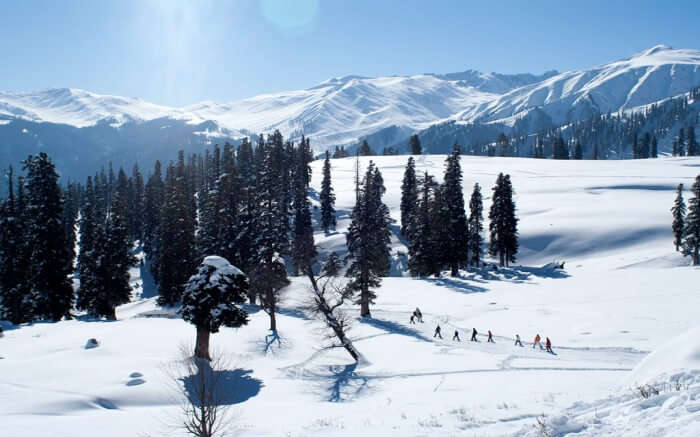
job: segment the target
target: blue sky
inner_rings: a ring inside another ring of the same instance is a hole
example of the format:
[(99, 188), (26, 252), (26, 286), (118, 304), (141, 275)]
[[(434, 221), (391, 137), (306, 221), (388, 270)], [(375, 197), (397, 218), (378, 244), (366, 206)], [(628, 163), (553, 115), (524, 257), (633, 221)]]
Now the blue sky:
[(445, 73), (470, 69), (508, 73), (579, 69), (611, 61), (663, 42), (674, 47), (700, 49), (700, 1), (541, 1), (393, 0), (272, 0), (206, 1), (162, 0), (76, 1), (0, 0), (0, 90), (21, 91), (52, 87), (75, 87), (101, 93), (138, 97), (157, 103), (178, 106), (206, 100), (226, 102), (258, 94), (311, 87), (327, 78), (351, 74), (371, 76), (432, 72)]

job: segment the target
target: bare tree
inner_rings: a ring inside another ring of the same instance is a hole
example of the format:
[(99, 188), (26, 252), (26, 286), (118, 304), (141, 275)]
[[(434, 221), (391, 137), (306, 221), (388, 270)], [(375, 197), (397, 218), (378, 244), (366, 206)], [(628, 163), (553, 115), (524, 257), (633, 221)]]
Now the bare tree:
[(167, 373), (172, 382), (181, 403), (181, 417), (177, 420), (175, 428), (184, 430), (187, 435), (199, 437), (215, 437), (225, 435), (233, 420), (230, 409), (232, 390), (227, 381), (228, 370), (231, 364), (229, 359), (222, 353), (215, 351), (211, 355), (211, 359), (200, 358), (191, 356), (191, 347), (184, 345), (180, 347), (180, 357), (168, 368)]
[(316, 279), (313, 274), (307, 274), (310, 280), (312, 296), (308, 307), (310, 312), (323, 322), (332, 332), (328, 337), (329, 339), (335, 337), (339, 342), (339, 344), (334, 344), (333, 347), (343, 347), (352, 357), (356, 361), (360, 359), (360, 354), (351, 341), (347, 334), (351, 324), (351, 319), (341, 308), (347, 300), (351, 300), (354, 294), (353, 290), (340, 284), (331, 277), (327, 278), (320, 277), (321, 285)]

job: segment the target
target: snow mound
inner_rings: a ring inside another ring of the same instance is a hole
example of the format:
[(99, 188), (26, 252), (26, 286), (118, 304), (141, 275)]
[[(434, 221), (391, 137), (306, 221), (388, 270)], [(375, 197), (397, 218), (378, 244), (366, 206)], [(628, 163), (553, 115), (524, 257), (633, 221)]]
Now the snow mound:
[(631, 374), (628, 379), (628, 385), (643, 384), (668, 378), (671, 375), (688, 370), (700, 370), (700, 326), (699, 326), (680, 335), (654, 351), (638, 364)]

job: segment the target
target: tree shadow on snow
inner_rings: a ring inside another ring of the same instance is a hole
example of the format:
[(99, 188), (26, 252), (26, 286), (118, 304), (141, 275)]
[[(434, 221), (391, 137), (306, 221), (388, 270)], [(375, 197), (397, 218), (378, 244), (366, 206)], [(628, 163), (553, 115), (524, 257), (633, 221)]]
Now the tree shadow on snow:
[(355, 373), (357, 367), (357, 363), (353, 363), (346, 365), (336, 365), (328, 367), (329, 374), (325, 377), (329, 384), (323, 383), (327, 397), (328, 402), (342, 402), (352, 400), (357, 397), (363, 392), (369, 388), (368, 379), (361, 376)]
[[(251, 376), (254, 371), (247, 369), (219, 370), (213, 370), (207, 364), (199, 367), (199, 372), (205, 372), (205, 377), (212, 382), (210, 386), (214, 390), (214, 395), (220, 405), (232, 405), (244, 402), (249, 399), (258, 395), (263, 385), (262, 381)], [(182, 378), (187, 398), (194, 405), (199, 405), (201, 396), (200, 395), (202, 377), (198, 374), (186, 376)]]
[(412, 337), (419, 340), (429, 342), (432, 340), (422, 335), (421, 333), (408, 328), (398, 323), (392, 321), (375, 319), (367, 317), (360, 318), (360, 323), (366, 324), (389, 333)]
[(482, 293), (488, 291), (486, 288), (471, 284), (465, 279), (457, 277), (442, 277), (438, 278), (423, 278), (423, 280), (438, 286), (450, 288), (464, 293)]

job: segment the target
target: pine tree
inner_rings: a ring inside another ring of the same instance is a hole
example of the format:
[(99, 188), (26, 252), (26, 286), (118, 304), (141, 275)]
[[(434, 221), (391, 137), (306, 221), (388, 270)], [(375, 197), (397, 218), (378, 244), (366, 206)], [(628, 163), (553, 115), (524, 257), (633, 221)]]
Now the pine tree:
[(151, 272), (156, 279), (160, 276), (158, 264), (160, 247), (160, 223), (165, 201), (165, 186), (162, 177), (160, 161), (156, 161), (153, 173), (149, 176), (148, 181), (144, 190), (144, 209), (143, 218), (144, 250), (148, 258), (151, 262)]
[(420, 189), (420, 198), (417, 203), (410, 229), (411, 240), (409, 248), (408, 268), (413, 276), (426, 276), (433, 275), (439, 278), (441, 267), (440, 263), (441, 257), (437, 256), (441, 249), (438, 241), (440, 229), (435, 227), (440, 225), (432, 220), (435, 208), (435, 197), (439, 187), (432, 177), (426, 172), (423, 178)]
[(450, 269), (452, 276), (456, 276), (460, 267), (465, 266), (468, 260), (468, 229), (462, 187), (462, 173), (460, 161), (459, 147), (455, 145), (454, 151), (446, 160), (444, 183), (442, 190), (444, 198), (443, 211), (445, 218), (447, 238), (442, 248), (444, 261)]
[(674, 244), (676, 251), (678, 251), (682, 243), (684, 228), (686, 209), (683, 197), (683, 185), (682, 183), (678, 185), (676, 192), (677, 193), (674, 205), (671, 209), (672, 215), (673, 216), (672, 229), (674, 237)]
[(139, 241), (143, 244), (144, 232), (145, 196), (145, 191), (144, 180), (139, 168), (138, 164), (134, 164), (132, 171), (132, 175), (129, 181), (129, 196), (128, 200), (129, 222), (130, 231), (132, 240)]
[(360, 156), (373, 156), (376, 154), (375, 153), (371, 148), (367, 140), (363, 140), (358, 150), (359, 157)]
[(34, 304), (34, 318), (58, 321), (65, 317), (70, 317), (74, 297), (72, 285), (68, 276), (71, 272), (74, 253), (65, 229), (62, 197), (54, 164), (44, 152), (36, 156), (29, 156), (24, 163), (24, 168), (27, 172), (27, 229), (26, 236), (30, 250), (32, 262), (28, 265), (31, 288), (31, 298)]
[(304, 175), (308, 175), (308, 162), (306, 157), (304, 156), (303, 149), (300, 148), (297, 159), (297, 167), (294, 191), (294, 219), (292, 253), (296, 269), (306, 275), (313, 275), (312, 267), (314, 259), (317, 254), (314, 241), (310, 204), (307, 194), (308, 188), (309, 178)]
[(415, 134), (410, 137), (409, 142), (409, 146), (410, 154), (413, 155), (421, 155), (422, 153), (422, 148), (419, 136)]
[(554, 143), (552, 148), (553, 154), (553, 159), (562, 160), (569, 160), (569, 154), (568, 149), (561, 135), (555, 138)]
[(581, 143), (577, 139), (574, 150), (574, 155), (573, 159), (576, 160), (582, 160), (583, 158), (583, 149)]
[(481, 234), (483, 231), (483, 203), (481, 189), (477, 182), (474, 186), (469, 205), (470, 209), (470, 213), (468, 222), (469, 234), (469, 250), (471, 257), (471, 264), (474, 266), (479, 267), (481, 263), (483, 250), (482, 248), (483, 242), (483, 238)]
[(490, 244), (489, 253), (493, 256), (498, 256), (500, 265), (503, 266), (508, 266), (510, 262), (515, 262), (518, 249), (518, 239), (517, 224), (518, 220), (515, 214), (515, 205), (512, 198), (512, 187), (509, 175), (504, 175), (500, 173), (493, 191), (492, 205), (489, 214)]
[(596, 144), (598, 143), (594, 144), (593, 153), (592, 159), (594, 160), (598, 160), (599, 159), (599, 155), (598, 144)]
[(248, 278), (239, 269), (232, 265), (224, 258), (216, 256), (209, 256), (204, 259), (197, 272), (189, 278), (182, 297), (182, 307), (180, 311), (184, 320), (194, 324), (197, 330), (197, 336), (194, 357), (210, 360), (209, 343), (210, 334), (218, 332), (221, 326), (238, 327), (248, 324), (248, 313), (237, 305), (243, 303), (249, 286)]
[(700, 174), (695, 179), (691, 190), (693, 197), (689, 199), (688, 206), (688, 213), (685, 219), (682, 244), (683, 250), (683, 254), (687, 256), (692, 256), (693, 261), (693, 265), (700, 265), (700, 258), (699, 254), (700, 250)]
[(323, 169), (323, 176), (320, 195), (321, 211), (321, 227), (327, 234), (331, 228), (335, 228), (336, 224), (335, 209), (335, 194), (334, 194), (331, 182), (331, 165), (328, 150), (326, 152)]
[(657, 138), (655, 135), (652, 137), (651, 144), (651, 153), (650, 151), (651, 158), (657, 158), (658, 156), (658, 143)]
[(642, 139), (639, 147), (639, 158), (646, 159), (648, 159), (650, 155), (650, 147), (651, 139), (650, 135), (647, 131), (642, 137)]
[[(15, 197), (14, 186), (14, 175), (12, 165), (8, 171), (8, 181), (9, 185), (8, 198), (0, 204), (0, 320), (8, 320), (15, 324), (23, 323), (30, 320), (32, 307), (29, 299), (29, 286), (27, 274), (27, 268), (29, 261), (25, 239), (23, 204), (22, 196)], [(23, 184), (20, 180), (20, 189)]]
[(322, 274), (327, 277), (334, 277), (338, 276), (342, 267), (342, 262), (335, 251), (332, 251), (329, 255), (327, 260), (322, 269)]
[(289, 283), (282, 255), (287, 251), (288, 246), (287, 217), (283, 211), (284, 207), (279, 193), (282, 189), (282, 178), (278, 150), (274, 145), (278, 142), (273, 139), (265, 147), (263, 160), (258, 167), (258, 179), (256, 183), (256, 196), (254, 216), (254, 225), (255, 238), (253, 246), (254, 250), (254, 262), (250, 273), (251, 283), (251, 290), (255, 292), (260, 300), (262, 308), (270, 316), (270, 330), (276, 333), (276, 314), (280, 290)]
[(413, 157), (409, 157), (405, 170), (401, 189), (402, 193), (400, 206), (401, 216), (401, 233), (406, 236), (408, 236), (407, 232), (413, 217), (417, 202), (418, 195), (417, 192), (417, 181), (415, 171), (415, 162)]
[(698, 150), (698, 146), (694, 130), (694, 126), (689, 126), (687, 134), (687, 144), (688, 142), (687, 151), (687, 156), (695, 156), (700, 154), (700, 150)]
[(159, 228), (160, 234), (159, 241), (158, 278), (159, 293), (158, 304), (164, 306), (172, 306), (180, 303), (185, 284), (196, 266), (194, 213), (191, 200), (187, 194), (187, 187), (184, 154), (181, 150), (176, 166), (169, 165), (166, 174), (166, 194)]
[(351, 223), (349, 227), (347, 236), (348, 256), (352, 261), (346, 275), (351, 278), (347, 286), (351, 290), (359, 294), (357, 301), (360, 305), (360, 315), (365, 318), (370, 316), (370, 306), (373, 302), (376, 295), (372, 289), (380, 285), (382, 276), (388, 274), (390, 266), (389, 255), (390, 231), (389, 227), (390, 221), (389, 210), (381, 199), (385, 191), (381, 174), (371, 160), (362, 183), (362, 187), (358, 190), (356, 204), (351, 214)]
[(685, 156), (685, 150), (686, 152), (685, 143), (685, 138), (684, 129), (680, 127), (679, 131), (677, 148), (678, 156)]

